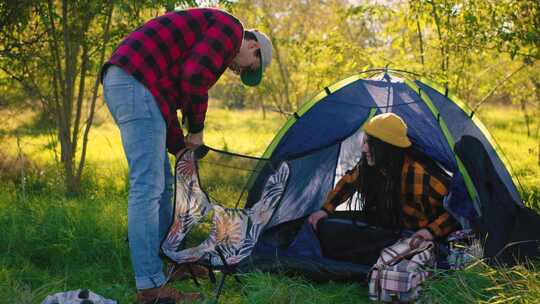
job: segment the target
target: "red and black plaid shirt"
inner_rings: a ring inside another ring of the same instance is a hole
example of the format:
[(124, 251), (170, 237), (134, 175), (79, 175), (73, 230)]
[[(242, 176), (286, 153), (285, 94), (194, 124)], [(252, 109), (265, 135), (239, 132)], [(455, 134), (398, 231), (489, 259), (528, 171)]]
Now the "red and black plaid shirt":
[(189, 132), (196, 133), (203, 129), (206, 114), (209, 88), (216, 82), (232, 61), (238, 52), (243, 38), (243, 26), (236, 18), (225, 12), (216, 9), (204, 8), (198, 8), (167, 13), (149, 21), (127, 36), (119, 45), (102, 69), (102, 76), (109, 65), (117, 65), (146, 86), (155, 98), (167, 124), (167, 148), (170, 153), (175, 153), (184, 146), (183, 136), (176, 110), (181, 108), (183, 116), (188, 122)]
[[(444, 237), (459, 227), (456, 221), (445, 209), (443, 205), (443, 199), (448, 193), (448, 187), (450, 183), (450, 178), (439, 170), (432, 170), (420, 162), (413, 159), (409, 156), (405, 156), (402, 171), (401, 182), (402, 223), (404, 228), (415, 230), (426, 228), (431, 231), (434, 236), (439, 237)], [(336, 207), (350, 198), (356, 191), (360, 191), (361, 187), (359, 180), (360, 174), (360, 166), (357, 166), (342, 177), (332, 191), (330, 191), (324, 204), (323, 209), (330, 213), (334, 211)]]

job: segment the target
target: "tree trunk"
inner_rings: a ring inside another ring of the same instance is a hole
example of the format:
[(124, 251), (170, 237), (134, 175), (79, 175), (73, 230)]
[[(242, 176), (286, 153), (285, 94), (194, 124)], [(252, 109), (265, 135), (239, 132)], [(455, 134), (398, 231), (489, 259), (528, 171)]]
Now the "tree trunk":
[[(83, 170), (85, 162), (85, 159), (88, 142), (88, 137), (90, 129), (92, 124), (95, 111), (95, 106), (97, 98), (97, 94), (100, 82), (99, 70), (96, 74), (96, 79), (94, 84), (92, 96), (91, 100), (90, 111), (89, 116), (86, 122), (85, 129), (83, 137), (81, 155), (77, 172), (76, 180), (80, 184), (82, 177)], [(103, 62), (105, 55), (105, 50), (109, 40), (110, 32), (110, 28), (114, 6), (114, 1), (108, 1), (107, 17), (103, 37), (103, 45), (101, 49), (100, 57), (99, 62)]]
[(521, 105), (521, 109), (523, 113), (526, 126), (527, 130), (527, 136), (529, 137), (531, 136), (530, 127), (530, 121), (526, 106), (526, 100), (521, 100), (520, 105)]
[(262, 98), (258, 100), (260, 100), (260, 105), (262, 113), (262, 119), (265, 120), (266, 118), (266, 109)]
[[(540, 114), (540, 82), (535, 79), (534, 80), (531, 76), (531, 81), (532, 81), (535, 87), (537, 108), (537, 112), (536, 116), (538, 117)], [(540, 119), (537, 123), (537, 126), (536, 130), (535, 135), (538, 139), (538, 166), (540, 166), (540, 139), (539, 135), (540, 125)]]
[[(281, 55), (280, 48), (279, 44), (272, 30), (268, 30), (267, 34), (271, 41), (272, 42), (275, 61), (278, 67), (283, 83), (283, 90), (280, 95), (287, 107), (293, 107), (290, 100), (289, 87), (289, 78), (288, 74), (287, 67)], [(266, 28), (271, 29), (273, 28), (270, 15), (265, 12), (265, 18), (263, 18)], [(263, 0), (263, 11), (268, 13), (268, 10), (265, 2)]]
[(73, 144), (72, 145), (72, 153), (75, 159), (77, 150), (78, 142), (80, 131), (80, 123), (82, 112), (82, 107), (85, 94), (85, 88), (86, 78), (88, 70), (88, 64), (90, 60), (88, 52), (89, 52), (89, 48), (88, 44), (84, 38), (85, 33), (89, 28), (91, 19), (88, 17), (84, 20), (81, 32), (79, 33), (82, 37), (82, 52), (80, 61), (81, 65), (79, 76), (79, 84), (78, 93), (75, 111), (75, 119), (73, 127), (71, 136)]
[[(56, 68), (53, 76), (53, 80), (55, 112), (57, 116), (58, 136), (60, 143), (61, 156), (60, 158), (63, 165), (66, 191), (66, 194), (71, 195), (76, 194), (79, 188), (74, 179), (74, 167), (72, 149), (70, 137), (70, 126), (68, 108), (69, 110), (69, 91), (73, 88), (70, 84), (72, 80), (68, 72), (71, 68), (67, 66), (71, 62), (66, 58), (64, 58), (64, 66), (62, 66), (62, 62), (60, 54), (62, 49), (58, 43), (59, 39), (54, 19), (54, 4), (52, 0), (48, 0), (48, 15), (47, 17), (49, 25), (47, 29), (50, 47), (54, 60)], [(63, 39), (65, 52), (64, 53), (65, 57), (70, 53), (66, 44), (68, 40), (67, 34), (64, 32)], [(67, 7), (65, 1), (63, 1), (62, 12), (63, 18), (67, 18)], [(63, 30), (67, 31), (67, 20), (63, 19)]]
[(448, 73), (447, 69), (448, 65), (448, 51), (446, 47), (446, 43), (443, 38), (443, 35), (441, 27), (441, 20), (437, 10), (436, 4), (433, 2), (431, 2), (432, 8), (432, 12), (436, 27), (437, 31), (438, 39), (440, 44), (439, 49), (440, 47), (441, 59), (441, 70), (443, 73), (443, 79), (445, 88), (448, 87)]
[[(99, 85), (98, 75), (95, 82), (91, 98), (88, 98), (90, 91), (88, 80), (96, 65), (104, 61), (105, 52), (114, 24), (110, 21), (115, 0), (95, 1), (46, 0), (23, 3), (17, 15), (7, 11), (8, 21), (0, 20), (1, 42), (7, 41), (7, 47), (0, 47), (0, 69), (20, 83), (28, 98), (34, 101), (37, 95), (42, 102), (44, 112), (53, 113), (55, 125), (52, 143), (54, 143), (55, 160), (59, 163), (63, 174), (66, 195), (75, 195), (80, 192), (82, 171), (84, 167), (89, 131), (93, 121)], [(135, 1), (136, 16), (141, 9), (163, 7), (161, 3)], [(8, 23), (17, 25), (17, 31), (4, 26)], [(90, 103), (86, 122), (83, 117), (86, 113), (86, 102)], [(17, 17), (15, 21), (11, 20), (13, 16)], [(7, 15), (3, 10), (0, 15)], [(18, 33), (12, 37), (11, 33)], [(31, 47), (35, 43), (37, 48)]]
[[(80, 181), (76, 161), (76, 154), (78, 145), (79, 129), (85, 90), (85, 82), (90, 58), (88, 46), (85, 40), (87, 31), (94, 15), (89, 15), (78, 24), (70, 23), (70, 16), (73, 20), (71, 2), (66, 0), (61, 1), (61, 20), (58, 27), (55, 23), (55, 1), (49, 0), (47, 4), (47, 14), (43, 14), (46, 24), (49, 44), (56, 68), (53, 75), (53, 98), (58, 130), (58, 137), (60, 144), (60, 159), (64, 173), (64, 182), (66, 195), (71, 196), (80, 194)], [(78, 59), (80, 55), (80, 73), (77, 96), (75, 98)], [(82, 45), (82, 56), (80, 53)]]
[(418, 14), (416, 14), (417, 33), (418, 34), (419, 42), (420, 60), (421, 58), (422, 69), (425, 70), (425, 69), (424, 48), (422, 32), (419, 20)]
[[(537, 107), (536, 112), (536, 117), (540, 116), (540, 82), (533, 78), (535, 77), (530, 77), (530, 79), (533, 84), (535, 88), (536, 102)], [(536, 129), (535, 133), (535, 137), (537, 137), (539, 136), (540, 126), (540, 120), (538, 120)], [(540, 158), (540, 149), (539, 151), (539, 160)]]

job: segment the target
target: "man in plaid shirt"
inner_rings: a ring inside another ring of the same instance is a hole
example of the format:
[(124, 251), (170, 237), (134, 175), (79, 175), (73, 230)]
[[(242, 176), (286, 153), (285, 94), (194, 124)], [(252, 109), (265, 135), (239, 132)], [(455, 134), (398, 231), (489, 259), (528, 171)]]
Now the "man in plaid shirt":
[[(243, 83), (250, 86), (258, 85), (271, 60), (272, 48), (270, 40), (263, 34), (255, 30), (245, 30), (240, 22), (233, 16), (221, 10), (206, 8), (196, 8), (171, 12), (148, 21), (124, 38), (101, 70), (105, 101), (120, 130), (124, 149), (129, 167), (130, 187), (128, 201), (128, 236), (139, 302), (144, 303), (169, 298), (179, 301), (195, 299), (197, 295), (182, 294), (164, 286), (166, 279), (162, 269), (163, 265), (159, 257), (159, 245), (167, 230), (172, 218), (171, 198), (173, 178), (171, 174), (167, 151), (176, 155), (185, 147), (194, 148), (203, 144), (203, 131), (208, 99), (208, 90), (228, 68), (240, 75)], [(188, 135), (184, 137), (177, 114), (177, 109), (182, 111), (182, 121), (187, 124)]]
[[(447, 195), (450, 182), (450, 177), (448, 173), (434, 163), (412, 152), (409, 148), (411, 143), (407, 136), (407, 127), (400, 117), (392, 113), (387, 113), (374, 116), (363, 128), (366, 135), (362, 146), (363, 158), (361, 162), (340, 179), (334, 189), (330, 191), (320, 211), (313, 213), (308, 220), (316, 230), (320, 220), (333, 213), (336, 207), (350, 199), (356, 192), (360, 192), (363, 202), (363, 208), (362, 212), (367, 222), (372, 225), (389, 229), (415, 231), (414, 235), (426, 240), (431, 240), (444, 237), (458, 228), (458, 223), (445, 209), (443, 205), (443, 198)], [(354, 244), (354, 235), (350, 235), (348, 244)]]

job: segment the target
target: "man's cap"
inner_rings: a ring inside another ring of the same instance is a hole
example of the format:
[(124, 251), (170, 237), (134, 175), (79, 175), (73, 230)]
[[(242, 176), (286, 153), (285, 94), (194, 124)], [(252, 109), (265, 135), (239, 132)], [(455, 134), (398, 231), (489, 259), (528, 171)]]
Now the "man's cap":
[(405, 148), (410, 147), (411, 143), (407, 135), (407, 126), (401, 117), (393, 113), (383, 113), (385, 114), (380, 114), (373, 117), (363, 126), (363, 130), (369, 135), (377, 138), (387, 143), (398, 147)]
[(241, 75), (241, 79), (244, 84), (250, 86), (254, 86), (258, 85), (261, 81), (264, 70), (270, 65), (272, 57), (272, 44), (269, 38), (264, 34), (255, 29), (250, 29), (246, 30), (254, 34), (260, 46), (260, 52), (261, 54), (260, 59), (261, 61), (259, 67), (255, 70), (246, 70), (242, 71)]

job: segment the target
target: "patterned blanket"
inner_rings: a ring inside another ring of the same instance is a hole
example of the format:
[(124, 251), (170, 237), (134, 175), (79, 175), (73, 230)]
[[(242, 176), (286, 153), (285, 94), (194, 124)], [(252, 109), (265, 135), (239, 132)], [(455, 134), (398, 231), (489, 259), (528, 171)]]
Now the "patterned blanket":
[[(179, 264), (192, 262), (203, 261), (213, 266), (223, 266), (223, 259), (229, 265), (234, 265), (251, 254), (260, 234), (270, 219), (280, 200), (285, 188), (289, 174), (289, 167), (286, 163), (282, 163), (272, 176), (267, 180), (260, 200), (249, 209), (243, 209), (225, 208), (221, 206), (212, 204), (206, 194), (201, 188), (197, 169), (196, 158), (193, 151), (186, 150), (177, 162), (176, 167), (176, 198), (173, 223), (162, 245), (163, 252), (171, 259)], [(190, 230), (213, 209), (214, 212), (211, 231), (207, 239), (198, 246), (186, 249), (182, 248), (182, 242)]]

